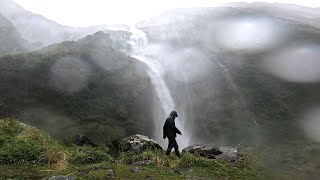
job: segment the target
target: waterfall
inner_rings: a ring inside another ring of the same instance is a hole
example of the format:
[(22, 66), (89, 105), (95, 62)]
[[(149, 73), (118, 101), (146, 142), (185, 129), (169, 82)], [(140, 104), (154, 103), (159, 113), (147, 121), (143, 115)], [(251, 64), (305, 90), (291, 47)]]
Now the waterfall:
[[(146, 55), (146, 51), (147, 51), (146, 47), (148, 46), (148, 40), (145, 33), (143, 31), (133, 28), (132, 33), (130, 44), (131, 44), (133, 50), (132, 51), (131, 56), (137, 59), (146, 64), (148, 68), (148, 74), (154, 87), (158, 98), (160, 102), (160, 105), (164, 114), (164, 118), (168, 116), (172, 110), (175, 110), (175, 104), (169, 89), (165, 82), (163, 78), (163, 73), (165, 72), (164, 68), (158, 59)], [(182, 121), (179, 118), (176, 122), (176, 126), (182, 131), (183, 135), (182, 137), (177, 137), (177, 140), (180, 147), (185, 147), (189, 145), (189, 139), (187, 135), (186, 131), (184, 131), (184, 126)], [(164, 145), (164, 141), (162, 139), (162, 129), (165, 119), (159, 119), (155, 117), (154, 120), (155, 129), (154, 134), (158, 142)]]

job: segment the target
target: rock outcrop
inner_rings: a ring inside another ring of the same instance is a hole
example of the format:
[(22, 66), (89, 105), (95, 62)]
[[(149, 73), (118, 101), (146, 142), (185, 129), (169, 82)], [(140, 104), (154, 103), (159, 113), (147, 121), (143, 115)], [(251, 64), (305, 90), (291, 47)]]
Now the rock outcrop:
[(220, 146), (221, 147), (216, 146), (198, 145), (193, 145), (183, 149), (182, 153), (183, 152), (187, 152), (191, 154), (199, 156), (208, 158), (209, 159), (226, 159), (230, 160), (235, 159), (238, 157), (238, 150), (235, 148), (230, 147), (226, 147)]
[(123, 139), (120, 142), (122, 150), (127, 151), (143, 152), (143, 151), (151, 149), (154, 150), (156, 149), (163, 150), (161, 146), (154, 140), (146, 136), (136, 134)]

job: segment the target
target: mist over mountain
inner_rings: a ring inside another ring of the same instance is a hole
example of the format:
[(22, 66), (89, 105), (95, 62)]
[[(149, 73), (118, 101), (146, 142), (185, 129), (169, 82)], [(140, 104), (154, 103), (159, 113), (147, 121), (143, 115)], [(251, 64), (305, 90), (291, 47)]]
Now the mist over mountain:
[(47, 19), (41, 15), (35, 14), (26, 10), (12, 0), (0, 0), (0, 11), (5, 17), (11, 21), (23, 38), (33, 43), (42, 43), (43, 47), (53, 43), (57, 43), (68, 40), (77, 40), (84, 37), (84, 36), (92, 34), (98, 31), (111, 30), (124, 30), (128, 31), (129, 27), (125, 25), (100, 25), (88, 27), (80, 28), (72, 27), (59, 24), (52, 20)]
[(1, 14), (0, 15), (0, 41), (1, 45), (0, 50), (0, 56), (10, 54), (12, 54), (25, 51), (26, 49), (27, 41), (21, 38), (21, 36), (17, 31), (13, 25)]
[(320, 27), (320, 15), (319, 8), (313, 8), (294, 5), (290, 4), (272, 3), (261, 3), (258, 2), (254, 3), (235, 3), (229, 4), (233, 7), (253, 12), (258, 12), (268, 14), (272, 16), (288, 20), (295, 21), (293, 22), (309, 25), (314, 26), (318, 28)]

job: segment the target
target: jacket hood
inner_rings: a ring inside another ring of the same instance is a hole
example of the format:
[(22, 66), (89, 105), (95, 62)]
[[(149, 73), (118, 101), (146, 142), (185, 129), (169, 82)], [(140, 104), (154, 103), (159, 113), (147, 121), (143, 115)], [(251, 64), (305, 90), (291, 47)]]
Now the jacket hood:
[(170, 114), (170, 116), (176, 118), (174, 117), (178, 117), (178, 115), (176, 111), (172, 111)]

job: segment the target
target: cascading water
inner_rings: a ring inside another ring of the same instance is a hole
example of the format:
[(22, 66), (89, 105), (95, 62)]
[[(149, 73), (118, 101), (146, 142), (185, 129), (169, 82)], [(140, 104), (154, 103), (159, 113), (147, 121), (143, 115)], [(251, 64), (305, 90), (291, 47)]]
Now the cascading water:
[[(148, 74), (151, 80), (156, 92), (157, 96), (160, 101), (160, 103), (162, 110), (165, 115), (164, 117), (168, 116), (171, 111), (175, 109), (175, 104), (169, 89), (166, 84), (163, 78), (164, 69), (158, 59), (152, 58), (147, 56), (146, 53), (147, 49), (146, 48), (148, 45), (148, 41), (146, 35), (143, 31), (133, 28), (132, 33), (131, 39), (131, 43), (133, 50), (131, 56), (141, 61), (147, 65), (149, 69), (148, 70)], [(165, 119), (160, 119), (155, 117), (154, 120), (155, 130), (155, 134), (156, 140), (162, 144), (165, 144), (162, 140), (162, 129)], [(185, 135), (181, 136), (183, 137), (178, 137), (177, 140), (180, 147), (185, 147), (189, 145), (189, 138)], [(187, 134), (184, 127), (183, 123), (180, 119), (176, 120), (176, 125), (182, 132)]]

